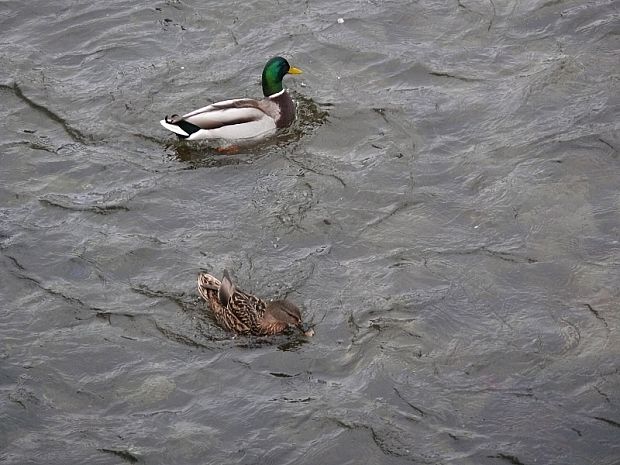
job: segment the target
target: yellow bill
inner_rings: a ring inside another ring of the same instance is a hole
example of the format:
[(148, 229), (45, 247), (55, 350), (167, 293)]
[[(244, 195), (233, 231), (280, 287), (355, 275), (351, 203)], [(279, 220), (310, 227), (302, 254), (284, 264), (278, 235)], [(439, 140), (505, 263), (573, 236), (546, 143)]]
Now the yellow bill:
[(288, 74), (301, 74), (304, 72), (300, 69), (295, 67), (290, 67)]

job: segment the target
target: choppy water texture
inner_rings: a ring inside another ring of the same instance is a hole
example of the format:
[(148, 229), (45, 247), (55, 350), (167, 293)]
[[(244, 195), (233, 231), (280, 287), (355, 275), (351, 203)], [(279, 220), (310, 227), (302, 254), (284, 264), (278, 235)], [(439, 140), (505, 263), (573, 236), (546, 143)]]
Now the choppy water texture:
[[(514, 464), (617, 465), (620, 455), (620, 326), (619, 7), (616, 1), (517, 0), (236, 2), (36, 0), (0, 3), (0, 462), (7, 464)], [(201, 146), (180, 144), (157, 123), (163, 115), (192, 109), (223, 98), (261, 95), (259, 77), (265, 60), (280, 53), (306, 72), (285, 82), (300, 102), (300, 121), (276, 139), (233, 155), (221, 155)], [(219, 273), (228, 267), (240, 286), (269, 298), (289, 296), (316, 326), (316, 337), (307, 341), (294, 336), (263, 340), (230, 337), (211, 323), (194, 287), (200, 269)]]

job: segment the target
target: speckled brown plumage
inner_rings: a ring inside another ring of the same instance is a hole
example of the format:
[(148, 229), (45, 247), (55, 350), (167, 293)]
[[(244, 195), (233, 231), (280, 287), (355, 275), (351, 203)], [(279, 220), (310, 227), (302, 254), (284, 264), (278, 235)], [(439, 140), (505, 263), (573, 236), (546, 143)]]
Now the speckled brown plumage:
[(315, 332), (311, 329), (305, 330), (299, 309), (291, 302), (286, 300), (279, 300), (267, 302), (253, 295), (236, 288), (232, 282), (227, 271), (224, 271), (222, 281), (209, 274), (203, 273), (198, 276), (198, 290), (202, 297), (209, 303), (213, 317), (218, 325), (225, 329), (239, 334), (260, 336), (278, 334), (283, 332), (290, 328), (296, 328), (308, 336), (312, 336)]

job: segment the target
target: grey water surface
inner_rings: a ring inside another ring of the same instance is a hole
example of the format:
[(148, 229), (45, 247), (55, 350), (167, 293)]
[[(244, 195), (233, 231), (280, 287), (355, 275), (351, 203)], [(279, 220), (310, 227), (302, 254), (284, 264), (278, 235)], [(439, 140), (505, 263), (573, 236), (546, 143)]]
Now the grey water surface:
[[(32, 0), (0, 3), (0, 464), (494, 464), (620, 464), (620, 3), (611, 0), (245, 1), (138, 1)], [(299, 121), (273, 139), (226, 156), (206, 146), (180, 143), (157, 123), (165, 114), (182, 113), (228, 97), (260, 96), (260, 73), (266, 59), (281, 54), (305, 73), (284, 80), (299, 104)], [(290, 335), (269, 339), (233, 337), (212, 324), (194, 286), (202, 269), (219, 275), (227, 267), (242, 288), (268, 298), (288, 297), (299, 304), (317, 332), (313, 339)]]

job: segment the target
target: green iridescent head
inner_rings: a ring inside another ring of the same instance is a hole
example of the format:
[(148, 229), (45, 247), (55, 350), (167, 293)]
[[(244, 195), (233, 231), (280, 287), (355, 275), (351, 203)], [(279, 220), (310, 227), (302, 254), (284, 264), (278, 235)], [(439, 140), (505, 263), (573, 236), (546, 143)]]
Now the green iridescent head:
[(278, 56), (271, 59), (265, 65), (262, 75), (262, 86), (264, 95), (267, 97), (277, 93), (283, 90), (282, 80), (286, 74), (299, 74), (303, 72), (300, 69), (290, 66), (286, 59)]

